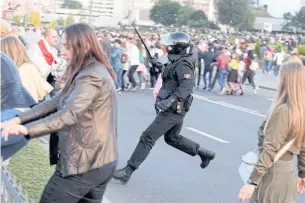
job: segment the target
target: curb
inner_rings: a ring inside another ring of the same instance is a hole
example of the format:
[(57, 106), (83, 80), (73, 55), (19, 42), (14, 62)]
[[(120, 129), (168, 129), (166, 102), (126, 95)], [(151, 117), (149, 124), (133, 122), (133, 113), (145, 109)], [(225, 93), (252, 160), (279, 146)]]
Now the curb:
[[(271, 91), (275, 91), (278, 89), (270, 87), (262, 85), (258, 85), (258, 88)], [(246, 86), (252, 86), (250, 84), (246, 84)]]
[(275, 91), (278, 89), (269, 87), (259, 85), (258, 87), (261, 89), (269, 90), (271, 91)]

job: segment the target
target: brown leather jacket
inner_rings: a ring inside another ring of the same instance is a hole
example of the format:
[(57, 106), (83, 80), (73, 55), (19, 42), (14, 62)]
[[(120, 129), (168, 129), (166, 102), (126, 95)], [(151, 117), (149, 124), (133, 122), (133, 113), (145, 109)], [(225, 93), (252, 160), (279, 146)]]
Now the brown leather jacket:
[(117, 158), (117, 96), (113, 80), (105, 67), (101, 64), (92, 59), (85, 68), (81, 70), (75, 78), (68, 92), (64, 96), (59, 95), (48, 101), (42, 103), (23, 113), (19, 116), (23, 124), (25, 123), (31, 138), (37, 137), (58, 131), (61, 171), (63, 177), (77, 174), (81, 174), (93, 169), (101, 167), (106, 164), (116, 162)]
[[(269, 168), (273, 166), (273, 161), (276, 154), (282, 147), (293, 139), (294, 135), (290, 132), (289, 123), (289, 115), (288, 108), (287, 104), (282, 104), (276, 108), (271, 116), (268, 124), (265, 133), (263, 132), (267, 121), (264, 121), (260, 127), (258, 132), (259, 140), (260, 155), (257, 163), (251, 175), (250, 180), (258, 184), (259, 184), (264, 175), (268, 173)], [(298, 159), (298, 163), (299, 177), (305, 178), (305, 148), (301, 148), (293, 144), (286, 153), (281, 159), (285, 160), (288, 157), (292, 159), (293, 155), (297, 155)]]

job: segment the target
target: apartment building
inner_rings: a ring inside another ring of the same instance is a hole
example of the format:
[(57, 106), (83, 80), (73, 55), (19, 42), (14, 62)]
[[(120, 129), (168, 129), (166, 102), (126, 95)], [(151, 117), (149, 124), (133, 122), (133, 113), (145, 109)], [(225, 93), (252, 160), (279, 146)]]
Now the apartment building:
[[(91, 12), (94, 16), (96, 15), (101, 16), (99, 15), (110, 17), (115, 17), (116, 15), (116, 7), (119, 2), (120, 4), (120, 1), (114, 0), (74, 0), (74, 1), (79, 3), (82, 5), (82, 9), (80, 10), (86, 10)], [(62, 9), (66, 9), (64, 6), (65, 0), (53, 0), (54, 4), (56, 4), (56, 8), (57, 12), (62, 11)], [(67, 9), (71, 11), (75, 9)]]
[(86, 16), (88, 17), (88, 19), (90, 15), (94, 25), (99, 26), (103, 26), (103, 24), (106, 26), (117, 25), (117, 24), (122, 17), (122, 12), (121, 14), (122, 6), (122, 0), (75, 0), (73, 1), (77, 1), (82, 5), (82, 9), (72, 9), (64, 8), (64, 6), (65, 0), (53, 0), (53, 1), (56, 6), (56, 14), (61, 15), (67, 15), (71, 14), (75, 16), (76, 18), (80, 18), (82, 16)]

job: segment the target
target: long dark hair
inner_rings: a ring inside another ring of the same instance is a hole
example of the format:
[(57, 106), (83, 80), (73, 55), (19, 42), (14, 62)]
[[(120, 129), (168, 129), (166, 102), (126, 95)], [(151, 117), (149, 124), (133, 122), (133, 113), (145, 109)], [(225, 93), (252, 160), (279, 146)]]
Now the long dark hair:
[[(110, 74), (114, 81), (116, 79), (116, 75), (100, 46), (96, 35), (94, 31), (88, 24), (82, 23), (76, 23), (71, 25), (70, 25), (64, 29), (64, 33), (67, 41), (67, 45), (73, 52), (71, 63), (67, 68), (66, 73), (65, 71), (64, 78), (65, 84), (63, 88), (61, 93), (64, 94), (67, 92), (71, 85), (74, 78), (78, 72), (82, 69), (86, 67), (86, 64), (92, 57), (99, 62), (105, 65), (106, 68)], [(89, 45), (89, 47), (86, 46)], [(88, 49), (90, 50), (85, 50)]]

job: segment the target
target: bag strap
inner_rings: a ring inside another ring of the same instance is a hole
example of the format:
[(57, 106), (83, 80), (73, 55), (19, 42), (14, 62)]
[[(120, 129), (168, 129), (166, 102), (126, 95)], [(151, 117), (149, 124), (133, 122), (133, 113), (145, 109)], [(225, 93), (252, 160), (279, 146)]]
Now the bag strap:
[(277, 162), (289, 149), (291, 147), (295, 140), (295, 138), (293, 139), (282, 147), (276, 154), (274, 158), (274, 159), (273, 163)]

